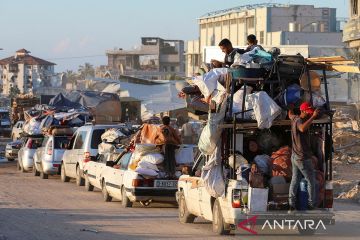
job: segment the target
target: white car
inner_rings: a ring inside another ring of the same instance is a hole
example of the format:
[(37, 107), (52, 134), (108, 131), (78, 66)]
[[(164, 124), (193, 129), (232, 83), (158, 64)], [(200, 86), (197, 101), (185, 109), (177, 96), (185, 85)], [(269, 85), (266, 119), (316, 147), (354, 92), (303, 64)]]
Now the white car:
[(113, 128), (117, 128), (124, 125), (86, 125), (81, 127), (77, 129), (72, 138), (69, 145), (68, 149), (64, 152), (61, 164), (61, 180), (64, 182), (68, 182), (71, 178), (75, 178), (77, 186), (82, 186), (85, 184), (84, 175), (83, 171), (85, 163), (95, 159), (98, 152), (98, 146), (101, 142), (101, 135), (108, 129)]
[(23, 121), (19, 121), (13, 126), (12, 130), (11, 137), (13, 141), (18, 140), (16, 139), (20, 139), (20, 136), (23, 131), (23, 126), (24, 122)]
[(41, 147), (43, 139), (43, 138), (42, 134), (38, 136), (30, 136), (25, 138), (24, 143), (20, 149), (18, 153), (18, 170), (21, 170), (22, 172), (31, 171), (33, 167), (33, 157), (37, 148)]
[(34, 155), (34, 165), (33, 170), (34, 176), (39, 176), (43, 179), (47, 179), (49, 175), (54, 175), (60, 173), (60, 167), (61, 161), (67, 145), (69, 144), (71, 136), (63, 135), (49, 135), (51, 136), (46, 136), (43, 142), (42, 146), (37, 149)]

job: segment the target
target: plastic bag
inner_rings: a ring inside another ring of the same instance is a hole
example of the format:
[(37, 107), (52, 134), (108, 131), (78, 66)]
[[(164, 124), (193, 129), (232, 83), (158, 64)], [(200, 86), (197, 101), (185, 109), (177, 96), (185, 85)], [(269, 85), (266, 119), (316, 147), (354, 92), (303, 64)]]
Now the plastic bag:
[[(242, 88), (236, 92), (235, 93), (233, 96), (233, 113), (241, 112), (243, 111), (242, 108), (243, 101), (244, 87), (240, 87)], [(247, 86), (246, 89), (246, 95), (251, 94), (251, 93), (253, 89), (251, 86)], [(245, 113), (245, 116), (249, 114)], [(240, 116), (239, 114), (238, 116)]]
[(32, 118), (31, 120), (24, 125), (23, 130), (26, 133), (30, 135), (37, 135), (42, 133), (40, 127), (41, 122), (37, 121), (36, 122), (36, 118)]
[(271, 175), (271, 158), (267, 155), (263, 154), (265, 155), (257, 155), (254, 159), (254, 161), (256, 164), (261, 173), (268, 175)]
[(138, 164), (138, 167), (136, 168), (149, 169), (156, 171), (159, 171), (158, 167), (154, 164), (150, 163), (151, 162), (141, 160)]
[(145, 177), (156, 177), (158, 176), (158, 172), (152, 169), (140, 168), (141, 167), (137, 168), (136, 168), (135, 172), (137, 172), (139, 174), (144, 176)]
[(215, 198), (219, 197), (223, 197), (225, 193), (225, 184), (222, 167), (221, 162), (221, 153), (220, 148), (216, 148), (214, 152), (207, 163), (202, 169), (201, 179), (203, 180), (205, 188), (209, 194), (210, 195)]
[(194, 160), (194, 156), (193, 147), (190, 147), (182, 145), (180, 148), (175, 151), (175, 156), (176, 164), (180, 165), (183, 164), (193, 164)]
[(151, 164), (158, 165), (156, 164), (161, 164), (164, 160), (164, 156), (162, 154), (158, 153), (149, 153), (141, 157), (141, 162), (147, 162)]
[(120, 131), (122, 130), (118, 129), (113, 128), (106, 131), (106, 132), (101, 135), (101, 140), (107, 142), (114, 142), (118, 139), (119, 139), (126, 136)]
[(247, 100), (245, 106), (246, 104), (246, 109), (252, 109), (254, 110), (254, 114), (258, 124), (258, 129), (270, 128), (274, 119), (281, 114), (281, 108), (270, 98), (266, 92), (262, 91), (259, 92), (251, 94), (246, 97)]
[(218, 109), (217, 113), (209, 113), (208, 121), (202, 132), (200, 136), (198, 145), (199, 149), (203, 154), (207, 155), (211, 155), (214, 151), (216, 147), (216, 144), (218, 141), (223, 130), (219, 128), (219, 124), (223, 122), (225, 116), (226, 108), (226, 95), (225, 93), (223, 102), (220, 105)]

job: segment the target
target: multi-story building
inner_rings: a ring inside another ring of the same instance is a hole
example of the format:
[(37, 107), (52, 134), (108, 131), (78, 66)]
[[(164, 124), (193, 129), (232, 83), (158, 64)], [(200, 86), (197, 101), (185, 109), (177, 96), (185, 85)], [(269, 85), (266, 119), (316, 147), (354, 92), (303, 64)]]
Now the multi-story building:
[(198, 20), (200, 36), (198, 40), (188, 42), (186, 52), (187, 66), (186, 75), (193, 73), (191, 71), (198, 67), (192, 64), (198, 62), (197, 59), (203, 60), (205, 56), (203, 50), (205, 46), (217, 46), (221, 39), (228, 38), (235, 46), (245, 46), (247, 42), (246, 39), (249, 34), (256, 34), (259, 44), (266, 46), (297, 45), (333, 45), (337, 46), (342, 45), (342, 36), (339, 23), (336, 18), (336, 8), (316, 8), (311, 5), (295, 5), (273, 4), (252, 4), (208, 13), (202, 16)]
[(350, 19), (347, 23), (344, 28), (343, 34), (343, 38), (344, 42), (349, 46), (347, 47), (353, 48), (359, 52), (360, 50), (360, 4), (359, 6), (360, 1), (358, 0), (349, 0), (350, 4)]
[(30, 52), (25, 49), (21, 49), (16, 51), (15, 55), (4, 59), (0, 60), (0, 77), (2, 84), (2, 93), (6, 95), (10, 93), (11, 88), (17, 86), (21, 93), (27, 93), (34, 92), (37, 88), (44, 87), (50, 87), (52, 78), (55, 76), (54, 69), (55, 63), (50, 62), (30, 55)]
[(185, 74), (184, 43), (182, 40), (167, 40), (156, 37), (141, 37), (142, 43), (139, 49), (131, 50), (116, 49), (105, 51), (108, 58), (108, 65), (98, 68), (96, 72), (96, 77), (108, 77), (116, 79), (121, 75), (150, 79), (163, 79), (167, 76), (171, 75), (182, 76)]

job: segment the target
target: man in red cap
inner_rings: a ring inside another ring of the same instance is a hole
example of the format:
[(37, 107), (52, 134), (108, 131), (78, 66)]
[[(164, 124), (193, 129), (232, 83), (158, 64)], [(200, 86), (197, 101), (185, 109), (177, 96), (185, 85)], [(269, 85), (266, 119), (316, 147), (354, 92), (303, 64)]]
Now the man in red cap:
[(315, 176), (311, 158), (313, 154), (312, 153), (310, 145), (310, 140), (309, 129), (313, 121), (319, 114), (319, 109), (314, 110), (309, 102), (305, 102), (300, 105), (301, 115), (295, 115), (292, 108), (289, 111), (289, 117), (291, 121), (292, 145), (292, 154), (291, 158), (292, 164), (292, 178), (289, 191), (289, 199), (290, 211), (295, 210), (296, 196), (297, 192), (302, 176), (303, 175), (307, 182), (308, 198), (308, 210), (314, 209), (315, 183)]

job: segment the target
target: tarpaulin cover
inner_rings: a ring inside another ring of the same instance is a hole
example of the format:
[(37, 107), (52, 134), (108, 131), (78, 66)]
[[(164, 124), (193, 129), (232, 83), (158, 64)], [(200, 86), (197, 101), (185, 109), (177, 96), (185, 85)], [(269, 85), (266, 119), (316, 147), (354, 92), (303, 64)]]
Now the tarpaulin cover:
[(65, 94), (60, 93), (50, 100), (49, 104), (50, 106), (59, 107), (81, 108), (82, 107), (95, 107), (101, 103), (103, 102), (112, 100), (119, 101), (119, 98), (117, 94), (109, 93), (105, 92), (85, 91), (72, 91), (72, 92)]

